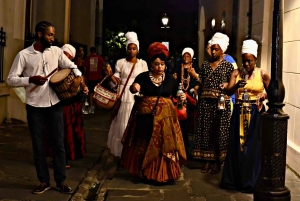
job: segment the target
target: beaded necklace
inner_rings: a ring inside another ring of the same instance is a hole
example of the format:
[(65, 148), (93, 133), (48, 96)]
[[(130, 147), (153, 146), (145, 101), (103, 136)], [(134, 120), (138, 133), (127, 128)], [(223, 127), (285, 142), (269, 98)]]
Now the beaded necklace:
[(149, 72), (149, 76), (153, 84), (157, 86), (160, 86), (163, 81), (165, 78), (165, 73), (164, 73), (160, 76), (157, 78), (154, 77), (152, 73), (153, 72)]
[[(184, 92), (185, 90), (186, 92), (189, 87), (190, 81), (190, 76), (189, 73), (187, 78), (184, 78), (184, 69), (185, 69), (182, 63), (181, 66), (181, 81), (183, 88)], [(191, 67), (191, 63), (190, 65), (186, 68), (190, 68)]]

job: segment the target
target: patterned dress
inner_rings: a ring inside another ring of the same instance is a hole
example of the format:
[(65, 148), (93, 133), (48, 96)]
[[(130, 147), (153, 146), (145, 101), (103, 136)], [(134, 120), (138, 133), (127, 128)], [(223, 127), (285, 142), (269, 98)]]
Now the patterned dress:
[(214, 71), (207, 60), (201, 66), (199, 75), (202, 81), (202, 85), (200, 86), (198, 107), (198, 111), (197, 126), (195, 138), (193, 155), (194, 159), (200, 159), (210, 161), (216, 161), (223, 162), (225, 158), (227, 150), (227, 142), (229, 134), (230, 114), (230, 98), (225, 95), (226, 104), (224, 110), (218, 110), (218, 98), (222, 92), (219, 86), (225, 82), (229, 82), (231, 74), (234, 68), (228, 61), (222, 60)]

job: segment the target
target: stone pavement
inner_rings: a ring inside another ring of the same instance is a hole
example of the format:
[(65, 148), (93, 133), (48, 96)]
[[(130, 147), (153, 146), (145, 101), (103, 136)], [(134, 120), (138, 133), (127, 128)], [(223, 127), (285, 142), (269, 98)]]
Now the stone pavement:
[[(221, 179), (221, 173), (215, 174), (203, 174), (199, 169), (202, 164), (190, 160), (187, 166), (182, 167), (182, 178), (181, 178), (173, 184), (163, 185), (155, 185), (144, 182), (136, 178), (131, 177), (125, 170), (119, 169), (116, 173), (112, 181), (105, 186), (106, 197), (106, 201), (253, 201), (253, 194), (245, 194), (234, 191), (230, 191), (219, 188), (219, 183)], [(300, 180), (291, 170), (287, 168), (286, 175), (286, 186), (290, 189), (292, 197), (292, 201), (300, 201)]]
[[(85, 123), (87, 150), (87, 156), (80, 160), (70, 161), (71, 169), (67, 170), (67, 182), (74, 190), (73, 195), (66, 195), (54, 190), (49, 190), (40, 195), (31, 194), (32, 189), (39, 183), (37, 179), (34, 165), (29, 132), (26, 124), (15, 123), (15, 124), (0, 125), (0, 201), (31, 200), (39, 200), (44, 201), (48, 200), (63, 201), (90, 201), (94, 200), (101, 201), (198, 201), (248, 201), (253, 200), (253, 195), (220, 189), (219, 184), (221, 173), (213, 175), (201, 173), (199, 169), (203, 164), (193, 161), (189, 161), (187, 165), (182, 168), (182, 177), (173, 184), (161, 185), (156, 185), (145, 182), (131, 176), (124, 169), (117, 167), (118, 161), (110, 152), (106, 147), (106, 143), (109, 124), (109, 119), (110, 115), (109, 111), (102, 109), (97, 109), (95, 114), (85, 115)], [(286, 186), (290, 189), (292, 196), (292, 201), (300, 201), (300, 180), (291, 170), (287, 168), (286, 175)], [(54, 176), (51, 168), (51, 174), (51, 180)], [(52, 181), (52, 187), (56, 184)]]
[[(94, 169), (101, 160), (100, 159), (105, 151), (107, 136), (109, 125), (109, 120), (110, 114), (108, 110), (97, 109), (95, 114), (91, 114), (85, 115), (85, 122), (86, 140), (87, 154), (85, 158), (72, 161), (70, 161), (71, 168), (66, 171), (67, 177), (66, 181), (73, 189), (76, 192), (72, 195), (63, 194), (54, 189), (49, 190), (42, 194), (38, 195), (32, 194), (31, 192), (39, 183), (36, 174), (33, 158), (30, 135), (28, 129), (27, 124), (21, 123), (17, 121), (13, 121), (13, 124), (1, 124), (0, 127), (0, 201), (15, 200), (37, 200), (44, 201), (48, 200), (63, 201), (72, 200), (72, 199), (80, 189), (77, 185), (85, 183), (86, 191), (79, 191), (85, 196), (88, 194), (89, 190), (94, 184), (95, 177), (93, 178), (96, 169)], [(53, 172), (50, 167), (51, 185), (55, 188), (55, 183), (53, 177)], [(90, 185), (87, 187), (86, 183), (89, 179)]]

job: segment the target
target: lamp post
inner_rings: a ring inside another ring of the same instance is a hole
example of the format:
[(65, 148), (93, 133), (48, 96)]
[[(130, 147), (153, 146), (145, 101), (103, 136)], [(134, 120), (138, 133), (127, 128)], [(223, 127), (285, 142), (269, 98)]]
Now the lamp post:
[(214, 32), (215, 24), (215, 19), (213, 18), (211, 22), (211, 27), (213, 32)]
[(274, 0), (273, 22), (272, 39), (271, 75), (271, 80), (267, 92), (269, 101), (267, 104), (269, 107), (268, 111), (262, 114), (262, 133), (261, 154), (261, 172), (259, 184), (254, 193), (254, 201), (290, 201), (291, 199), (290, 190), (285, 185), (286, 160), (287, 132), (287, 123), (289, 116), (282, 111), (284, 105), (283, 102), (285, 94), (285, 90), (282, 81), (282, 51), (283, 13), (283, 0)]
[(167, 26), (169, 21), (169, 19), (166, 14), (165, 12), (162, 17), (162, 21), (163, 27), (160, 28), (164, 28), (164, 33), (165, 39), (166, 41), (166, 29), (171, 27)]

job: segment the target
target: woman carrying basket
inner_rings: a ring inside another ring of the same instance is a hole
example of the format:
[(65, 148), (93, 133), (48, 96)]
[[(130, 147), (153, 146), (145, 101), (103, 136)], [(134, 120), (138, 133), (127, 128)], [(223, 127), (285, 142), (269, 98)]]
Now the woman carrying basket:
[(108, 136), (107, 146), (115, 156), (121, 157), (122, 147), (121, 140), (127, 124), (134, 102), (134, 95), (130, 93), (129, 88), (133, 82), (136, 76), (143, 72), (148, 71), (148, 67), (146, 62), (141, 59), (137, 59), (137, 55), (139, 50), (139, 43), (136, 32), (126, 32), (125, 36), (127, 40), (126, 43), (126, 58), (121, 59), (116, 62), (115, 71), (113, 78), (118, 80), (120, 84), (120, 93), (119, 97), (121, 101), (121, 104), (119, 109), (115, 116), (112, 119)]

